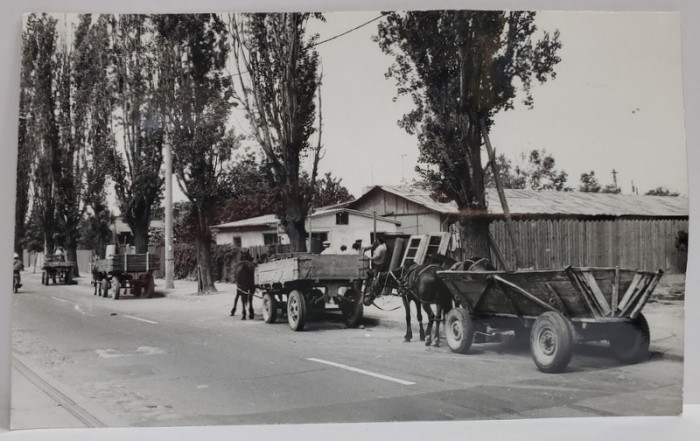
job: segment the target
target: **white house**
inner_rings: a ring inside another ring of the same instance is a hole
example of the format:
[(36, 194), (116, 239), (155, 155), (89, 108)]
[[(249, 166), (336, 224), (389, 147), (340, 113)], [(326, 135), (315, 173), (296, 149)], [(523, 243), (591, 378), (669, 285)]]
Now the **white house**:
[[(355, 241), (360, 240), (364, 246), (370, 245), (372, 234), (375, 230), (379, 233), (394, 233), (398, 231), (401, 224), (398, 220), (385, 218), (362, 212), (342, 207), (328, 207), (315, 210), (306, 220), (306, 231), (310, 232), (311, 244), (306, 243), (312, 251), (320, 251), (323, 242), (330, 242), (330, 253), (340, 253), (340, 246), (345, 245), (349, 250)], [(238, 247), (247, 247), (289, 243), (289, 239), (283, 231), (279, 221), (275, 215), (265, 215), (258, 217), (212, 226), (211, 230), (216, 235), (216, 244), (233, 244)]]

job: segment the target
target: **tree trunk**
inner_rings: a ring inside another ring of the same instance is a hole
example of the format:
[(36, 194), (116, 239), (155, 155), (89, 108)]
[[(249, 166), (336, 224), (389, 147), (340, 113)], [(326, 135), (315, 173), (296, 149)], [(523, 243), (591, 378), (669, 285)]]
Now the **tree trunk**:
[(149, 226), (150, 222), (149, 220), (149, 216), (145, 215), (133, 220), (129, 225), (132, 231), (134, 238), (134, 244), (137, 254), (144, 254), (148, 252), (148, 246)]
[(460, 222), (462, 229), (462, 235), (463, 237), (462, 244), (466, 258), (477, 257), (482, 257), (491, 260), (491, 256), (488, 238), (489, 226), (489, 219), (476, 215), (474, 216), (464, 216), (460, 218)]
[(290, 245), (293, 252), (307, 252), (306, 241), (306, 235), (305, 222), (304, 220), (300, 221), (288, 221), (285, 226), (286, 232), (290, 240)]
[(210, 222), (207, 212), (197, 208), (198, 221), (196, 235), (196, 241), (197, 263), (199, 287), (198, 293), (201, 294), (217, 291), (214, 282), (211, 260), (211, 246), (212, 238), (209, 226)]

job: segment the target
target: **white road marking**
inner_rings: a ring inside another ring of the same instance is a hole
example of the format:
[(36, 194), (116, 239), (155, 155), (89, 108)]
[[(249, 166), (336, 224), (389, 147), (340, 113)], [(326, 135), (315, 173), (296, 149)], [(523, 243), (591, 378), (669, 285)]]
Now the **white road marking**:
[(158, 322), (153, 321), (132, 316), (128, 315), (123, 315), (123, 317), (128, 318), (135, 320), (153, 324), (158, 324)]
[(312, 358), (307, 358), (307, 360), (320, 363), (325, 364), (347, 370), (381, 379), (398, 383), (404, 385), (413, 385), (417, 383), (413, 382), (407, 381), (384, 375), (353, 367), (333, 362), (320, 359)]
[(99, 349), (95, 351), (100, 358), (112, 358), (127, 357), (143, 355), (163, 355), (168, 353), (164, 350), (156, 347), (145, 346), (141, 346), (133, 352), (121, 352), (117, 350), (113, 349)]
[(67, 300), (51, 296), (53, 297), (50, 298), (52, 298), (59, 301), (67, 303), (68, 302)]

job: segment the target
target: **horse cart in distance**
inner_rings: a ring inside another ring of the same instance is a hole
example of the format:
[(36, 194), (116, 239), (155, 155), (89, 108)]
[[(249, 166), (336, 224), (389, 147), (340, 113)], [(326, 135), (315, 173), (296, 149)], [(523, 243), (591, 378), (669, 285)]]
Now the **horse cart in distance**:
[(159, 256), (147, 253), (145, 254), (113, 254), (104, 259), (100, 259), (93, 263), (92, 273), (93, 277), (94, 295), (108, 297), (111, 290), (113, 299), (118, 300), (122, 294), (129, 293), (137, 297), (152, 297), (155, 287), (153, 271), (159, 268)]
[(436, 273), (452, 293), (457, 306), (446, 315), (445, 329), (448, 345), (453, 352), (467, 353), (476, 333), (495, 335), (504, 331), (514, 332), (515, 340), (529, 341), (532, 358), (540, 371), (550, 373), (562, 372), (570, 362), (576, 342), (607, 341), (617, 359), (624, 363), (635, 364), (647, 358), (650, 339), (649, 325), (641, 311), (652, 294), (663, 273), (609, 268), (584, 268), (569, 267), (559, 270), (477, 271), (443, 271)]
[(59, 282), (67, 285), (72, 283), (73, 279), (73, 271), (75, 264), (74, 262), (66, 261), (64, 255), (46, 255), (44, 259), (44, 263), (42, 267), (42, 278), (41, 280), (43, 285), (48, 285), (50, 280), (55, 284)]
[(338, 307), (348, 327), (358, 327), (363, 316), (362, 283), (367, 276), (368, 260), (356, 255), (320, 255), (304, 253), (281, 259), (259, 264), (255, 270), (255, 285), (263, 291), (262, 304), (263, 319), (267, 323), (274, 323), (279, 313), (286, 314), (290, 328), (295, 331), (302, 331), (309, 316), (323, 312), (328, 305)]

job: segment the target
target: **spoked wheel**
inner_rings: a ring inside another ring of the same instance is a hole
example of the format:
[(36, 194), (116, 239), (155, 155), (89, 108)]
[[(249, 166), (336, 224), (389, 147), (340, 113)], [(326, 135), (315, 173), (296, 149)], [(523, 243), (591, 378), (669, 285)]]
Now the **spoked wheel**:
[(277, 302), (273, 296), (268, 293), (264, 293), (262, 300), (262, 311), (263, 319), (265, 323), (275, 323), (277, 316)]
[(616, 328), (616, 332), (609, 339), (612, 350), (615, 356), (620, 362), (628, 364), (635, 364), (649, 358), (650, 329), (647, 322), (643, 314), (639, 314), (635, 319)]
[(350, 328), (355, 328), (360, 325), (363, 315), (363, 311), (362, 294), (358, 291), (349, 287), (343, 295), (344, 300), (342, 301), (341, 308), (346, 325)]
[(294, 290), (289, 293), (287, 307), (288, 322), (290, 327), (293, 331), (302, 331), (304, 327), (306, 318), (306, 305), (304, 297), (300, 291)]
[(468, 352), (472, 344), (475, 330), (473, 321), (468, 311), (460, 306), (449, 311), (445, 318), (445, 334), (448, 346), (453, 352), (464, 354)]
[(574, 342), (574, 332), (570, 323), (562, 314), (554, 311), (548, 311), (538, 316), (534, 324), (530, 336), (530, 346), (532, 358), (540, 371), (547, 373), (557, 373), (563, 371), (569, 363), (573, 354)]

